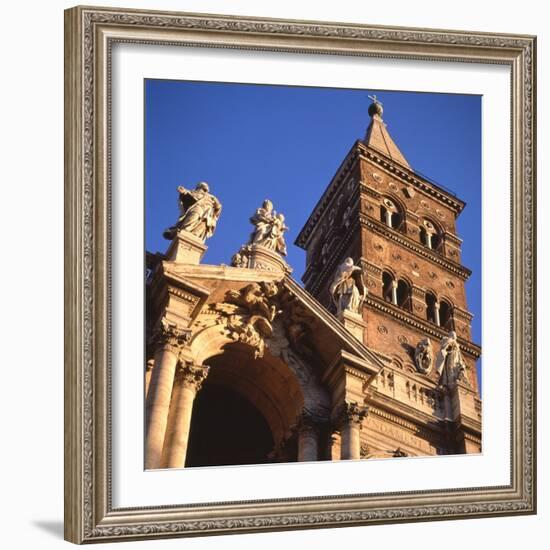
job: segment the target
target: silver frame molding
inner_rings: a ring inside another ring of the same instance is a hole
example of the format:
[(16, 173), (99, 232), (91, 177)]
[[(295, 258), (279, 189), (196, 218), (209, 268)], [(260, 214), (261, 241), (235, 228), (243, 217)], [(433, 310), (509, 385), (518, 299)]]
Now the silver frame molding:
[[(536, 37), (526, 36), (284, 20), (102, 8), (78, 7), (65, 11), (65, 469), (65, 539), (76, 543), (118, 541), (152, 538), (266, 531), (526, 514), (536, 513), (535, 263), (536, 237), (535, 157)], [(512, 353), (512, 425), (511, 482), (509, 486), (363, 495), (335, 496), (124, 509), (113, 509), (111, 501), (110, 428), (111, 389), (110, 384), (110, 68), (111, 46), (116, 42), (124, 42), (378, 57), (502, 64), (511, 68), (512, 163), (511, 168), (512, 204)]]

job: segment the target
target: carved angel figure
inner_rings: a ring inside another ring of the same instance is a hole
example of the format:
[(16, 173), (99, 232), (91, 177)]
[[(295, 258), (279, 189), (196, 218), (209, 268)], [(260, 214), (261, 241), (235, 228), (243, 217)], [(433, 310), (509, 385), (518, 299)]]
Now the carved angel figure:
[(362, 305), (367, 295), (367, 290), (364, 283), (362, 270), (359, 266), (355, 266), (352, 258), (348, 256), (338, 268), (330, 287), (330, 293), (336, 306), (336, 312), (337, 316), (341, 315), (345, 310), (360, 314)]
[(437, 357), (436, 364), (437, 371), (440, 376), (439, 384), (443, 386), (452, 387), (457, 380), (466, 380), (466, 364), (463, 358), (457, 339), (456, 332), (452, 331), (441, 340), (440, 350)]
[(180, 185), (177, 189), (179, 195), (178, 199), (180, 210), (180, 215), (175, 225), (164, 231), (163, 236), (168, 239), (173, 239), (180, 230), (187, 231), (195, 235), (204, 241), (214, 233), (218, 219), (221, 213), (222, 208), (221, 204), (217, 198), (209, 192), (209, 185), (205, 182), (199, 182), (196, 186), (195, 190), (189, 190)]
[(424, 338), (418, 342), (415, 351), (414, 355), (415, 363), (417, 369), (419, 373), (427, 374), (431, 371), (433, 363), (433, 349), (429, 338)]

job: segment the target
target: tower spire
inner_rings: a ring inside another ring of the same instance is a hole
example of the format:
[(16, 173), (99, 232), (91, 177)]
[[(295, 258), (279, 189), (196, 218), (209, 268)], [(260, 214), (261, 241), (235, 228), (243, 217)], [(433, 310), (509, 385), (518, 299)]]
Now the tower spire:
[(372, 96), (368, 96), (372, 101), (369, 107), (368, 112), (371, 118), (371, 121), (367, 129), (365, 137), (363, 141), (366, 146), (375, 149), (391, 159), (410, 169), (410, 165), (393, 140), (388, 132), (387, 127), (382, 118), (383, 110), (383, 104), (377, 99), (376, 94)]

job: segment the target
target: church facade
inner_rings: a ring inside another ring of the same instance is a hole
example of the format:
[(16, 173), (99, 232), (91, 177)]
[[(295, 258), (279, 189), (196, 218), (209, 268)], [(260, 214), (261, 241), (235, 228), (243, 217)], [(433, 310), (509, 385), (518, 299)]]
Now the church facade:
[(384, 122), (382, 105), (375, 98), (369, 109), (371, 120), (364, 138), (353, 145), (297, 237), (296, 244), (306, 251), (306, 267), (300, 287), (286, 262), (285, 219), (267, 199), (250, 218), (253, 230), (249, 240), (234, 254), (231, 266), (202, 264), (207, 238), (213, 238), (222, 206), (204, 181), (193, 190), (178, 187), (181, 216), (164, 234), (170, 241), (166, 254), (147, 254), (145, 399), (146, 405), (145, 468), (160, 468), (443, 455), (481, 452), (481, 406), (476, 367), (482, 349), (471, 340), (471, 314), (467, 308), (465, 282), (471, 273), (461, 262), (461, 240), (456, 231), (456, 219), (466, 204), (453, 194), (414, 171), (391, 137)]

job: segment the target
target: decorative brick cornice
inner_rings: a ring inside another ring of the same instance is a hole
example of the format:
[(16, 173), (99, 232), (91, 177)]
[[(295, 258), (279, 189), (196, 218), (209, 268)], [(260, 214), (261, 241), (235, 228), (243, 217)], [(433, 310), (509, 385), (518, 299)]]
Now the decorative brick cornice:
[[(414, 316), (410, 313), (403, 310), (394, 305), (384, 301), (376, 296), (368, 295), (364, 303), (366, 307), (371, 307), (389, 315), (407, 325), (411, 326), (424, 332), (439, 340), (447, 335), (447, 331), (440, 327)], [(475, 344), (459, 337), (458, 340), (461, 350), (468, 354), (476, 359), (481, 356), (481, 348)]]
[(451, 261), (431, 250), (414, 241), (403, 234), (390, 228), (371, 217), (364, 214), (360, 214), (360, 221), (362, 225), (386, 238), (398, 243), (408, 249), (457, 276), (464, 280), (468, 279), (471, 274), (471, 270)]
[(411, 170), (406, 169), (392, 160), (387, 158), (382, 154), (368, 147), (361, 142), (357, 143), (363, 159), (364, 158), (375, 164), (391, 176), (400, 178), (404, 184), (410, 185), (444, 205), (451, 208), (458, 214), (461, 212), (465, 205), (465, 203), (437, 185), (420, 177)]

